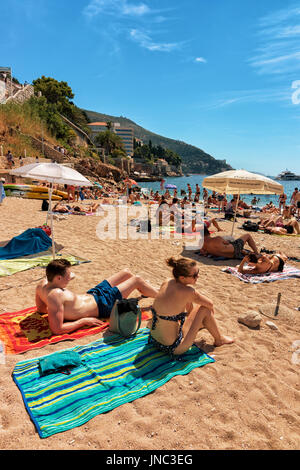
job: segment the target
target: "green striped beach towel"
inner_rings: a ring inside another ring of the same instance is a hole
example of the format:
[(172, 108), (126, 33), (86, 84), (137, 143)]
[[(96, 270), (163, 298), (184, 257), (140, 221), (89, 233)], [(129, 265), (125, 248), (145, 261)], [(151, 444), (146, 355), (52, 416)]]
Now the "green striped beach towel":
[(65, 431), (81, 425), (98, 415), (150, 393), (168, 381), (174, 376), (187, 374), (193, 369), (215, 361), (194, 345), (182, 357), (182, 361), (172, 360), (164, 353), (155, 349), (152, 345), (148, 344), (149, 328), (143, 328), (138, 331), (137, 335), (127, 340), (117, 335), (110, 336), (103, 338), (84, 346), (79, 346), (69, 349), (80, 354), (82, 362), (80, 366), (70, 370), (70, 375), (59, 373), (41, 376), (39, 370), (39, 358), (22, 361), (16, 364), (13, 373), (13, 378), (20, 390), (27, 410), (41, 438), (45, 438), (57, 433)]

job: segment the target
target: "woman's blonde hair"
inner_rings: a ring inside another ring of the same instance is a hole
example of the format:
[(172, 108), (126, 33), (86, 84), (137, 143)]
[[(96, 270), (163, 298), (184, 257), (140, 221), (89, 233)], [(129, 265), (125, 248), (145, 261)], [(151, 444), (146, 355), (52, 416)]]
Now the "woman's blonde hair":
[(180, 275), (181, 276), (186, 276), (186, 277), (190, 275), (190, 269), (197, 265), (195, 260), (191, 260), (183, 257), (176, 259), (173, 257), (171, 257), (166, 260), (168, 266), (172, 267), (173, 268), (172, 272), (175, 279), (178, 279)]

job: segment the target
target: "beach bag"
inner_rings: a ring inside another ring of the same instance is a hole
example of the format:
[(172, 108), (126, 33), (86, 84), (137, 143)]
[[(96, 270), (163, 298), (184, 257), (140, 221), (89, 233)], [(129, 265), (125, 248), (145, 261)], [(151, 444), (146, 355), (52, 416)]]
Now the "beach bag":
[(247, 231), (256, 232), (257, 232), (259, 228), (259, 224), (251, 221), (247, 221), (243, 223), (242, 228)]
[(109, 330), (122, 336), (126, 338), (135, 335), (139, 328), (141, 323), (141, 310), (138, 304), (138, 300), (133, 298), (129, 299), (116, 300), (111, 313), (109, 323)]
[(225, 212), (224, 216), (225, 220), (233, 220), (234, 218), (234, 213), (230, 211), (226, 212)]
[(41, 229), (49, 236), (51, 236), (51, 228), (45, 224), (44, 225), (36, 227), (36, 228), (40, 228)]
[(49, 204), (47, 200), (43, 200), (42, 205), (42, 211), (48, 211), (49, 207)]

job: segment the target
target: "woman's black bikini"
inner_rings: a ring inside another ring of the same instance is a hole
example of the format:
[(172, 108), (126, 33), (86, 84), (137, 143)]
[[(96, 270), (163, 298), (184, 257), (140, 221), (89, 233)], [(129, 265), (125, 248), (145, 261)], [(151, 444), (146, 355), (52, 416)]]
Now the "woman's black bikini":
[(158, 350), (165, 352), (170, 355), (172, 359), (181, 360), (180, 356), (174, 354), (175, 349), (178, 347), (182, 340), (183, 336), (182, 328), (187, 314), (186, 312), (179, 313), (178, 315), (168, 316), (162, 316), (158, 315), (154, 308), (152, 306), (151, 309), (153, 316), (152, 325), (151, 329), (153, 330), (155, 329), (158, 318), (165, 320), (178, 322), (180, 321), (179, 333), (177, 338), (172, 345), (165, 345), (159, 342), (155, 339), (149, 333), (149, 338), (148, 342), (153, 344)]

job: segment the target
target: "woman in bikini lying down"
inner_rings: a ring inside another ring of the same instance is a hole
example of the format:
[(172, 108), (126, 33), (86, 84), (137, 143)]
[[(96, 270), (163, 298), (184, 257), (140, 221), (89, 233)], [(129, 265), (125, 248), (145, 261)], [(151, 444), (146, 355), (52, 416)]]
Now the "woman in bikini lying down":
[[(275, 254), (260, 254), (260, 255), (253, 253), (244, 257), (242, 261), (238, 267), (238, 271), (243, 274), (263, 274), (271, 272), (283, 272), (284, 265), (288, 258), (284, 253), (280, 252)], [(244, 265), (247, 264), (247, 266)]]
[(214, 345), (219, 346), (232, 343), (234, 340), (228, 336), (224, 336), (219, 330), (214, 315), (214, 307), (212, 301), (207, 298), (196, 291), (193, 286), (197, 281), (199, 274), (196, 261), (185, 258), (174, 259), (173, 257), (167, 260), (167, 265), (173, 268), (173, 278), (163, 282), (157, 296), (154, 301), (152, 309), (153, 318), (149, 340), (156, 348), (169, 354), (173, 359), (187, 351), (193, 344), (199, 329), (206, 328), (214, 338)]

